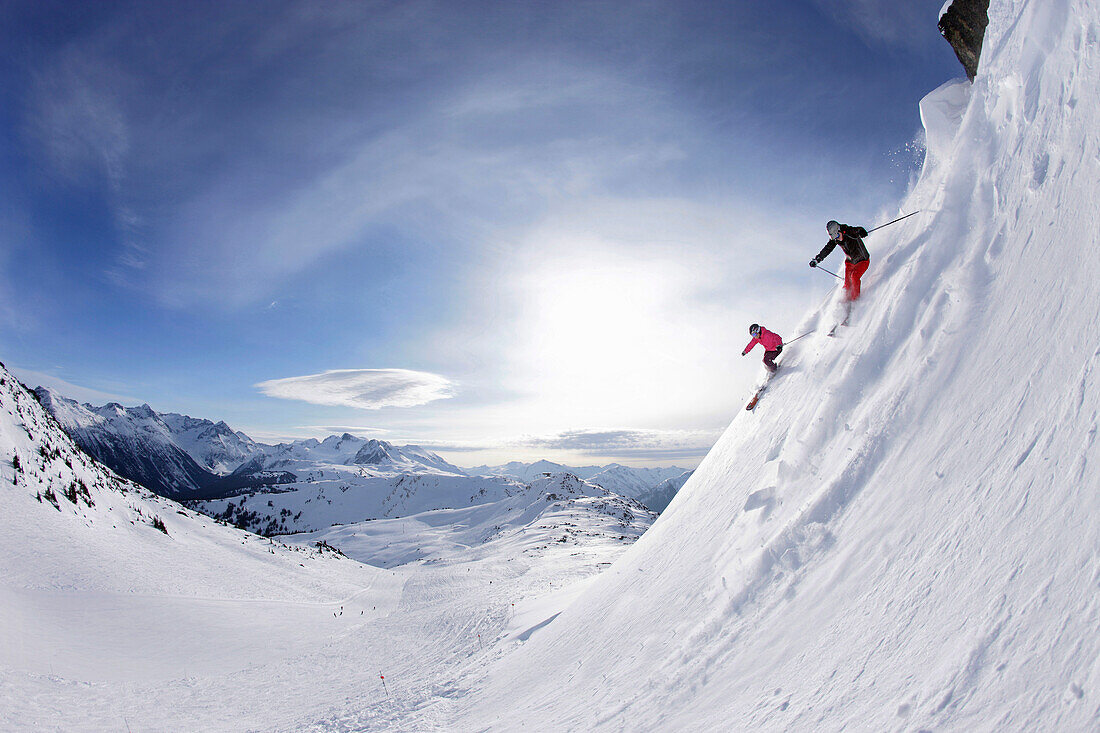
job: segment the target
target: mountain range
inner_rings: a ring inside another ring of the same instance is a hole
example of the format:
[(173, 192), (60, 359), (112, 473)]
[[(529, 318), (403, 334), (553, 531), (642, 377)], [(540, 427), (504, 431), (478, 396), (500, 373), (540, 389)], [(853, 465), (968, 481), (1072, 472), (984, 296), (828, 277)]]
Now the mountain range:
[[(621, 495), (663, 507), (691, 473), (681, 468), (637, 468), (618, 465), (571, 467), (547, 461), (461, 469), (426, 448), (343, 434), (271, 445), (259, 443), (224, 423), (153, 410), (148, 404), (129, 408), (113, 402), (100, 407), (82, 404), (41, 386), (33, 394), (83, 449), (119, 474), (167, 497), (189, 502), (249, 529), (269, 533), (313, 530), (330, 525), (496, 501), (547, 475), (567, 473)], [(244, 506), (252, 494), (272, 495), (261, 501)]]
[[(433, 657), (434, 670), (459, 675), (470, 656), (499, 642), (514, 646), (536, 631), (547, 591), (573, 593), (614, 561), (652, 524), (655, 516), (635, 502), (567, 474), (547, 475), (527, 486), (500, 477), (502, 500), (348, 525), (275, 539), (244, 532), (120, 477), (82, 450), (43, 405), (0, 364), (0, 619), (0, 716), (4, 730), (56, 729), (295, 730), (329, 710), (328, 690), (350, 686), (373, 693), (380, 674), (363, 660), (378, 661), (395, 680), (406, 678), (428, 660), (408, 656), (401, 649), (422, 634), (440, 634), (454, 640), (453, 653)], [(358, 469), (403, 461), (377, 444), (337, 436), (305, 446), (306, 453), (361, 460)], [(247, 689), (245, 705), (193, 705), (197, 687), (208, 700), (225, 700)], [(132, 421), (107, 408), (99, 419), (149, 426), (172, 421), (147, 416)]]

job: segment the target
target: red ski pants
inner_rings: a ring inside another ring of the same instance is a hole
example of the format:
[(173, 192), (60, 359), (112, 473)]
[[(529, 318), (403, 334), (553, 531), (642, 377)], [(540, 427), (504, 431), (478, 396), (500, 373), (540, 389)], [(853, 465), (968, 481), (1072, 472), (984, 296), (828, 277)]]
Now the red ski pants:
[(844, 287), (847, 293), (847, 300), (854, 301), (860, 297), (861, 287), (861, 277), (865, 273), (869, 266), (869, 259), (858, 263), (853, 263), (846, 260), (845, 265)]

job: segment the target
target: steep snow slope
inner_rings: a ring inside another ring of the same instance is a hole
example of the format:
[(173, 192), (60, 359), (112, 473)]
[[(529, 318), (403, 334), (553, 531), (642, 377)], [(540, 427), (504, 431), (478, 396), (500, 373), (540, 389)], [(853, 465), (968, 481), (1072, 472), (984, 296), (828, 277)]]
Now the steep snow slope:
[(457, 730), (1100, 730), (1100, 378), (1100, 6), (1087, 0), (993, 0), (981, 66), (972, 89), (948, 84), (923, 104), (931, 149), (922, 178), (900, 210), (926, 212), (871, 236), (872, 264), (851, 326), (833, 340), (820, 334), (835, 318), (832, 301), (806, 321), (819, 331), (784, 354), (785, 368), (755, 413), (741, 412), (665, 513), (614, 567), (463, 700)]

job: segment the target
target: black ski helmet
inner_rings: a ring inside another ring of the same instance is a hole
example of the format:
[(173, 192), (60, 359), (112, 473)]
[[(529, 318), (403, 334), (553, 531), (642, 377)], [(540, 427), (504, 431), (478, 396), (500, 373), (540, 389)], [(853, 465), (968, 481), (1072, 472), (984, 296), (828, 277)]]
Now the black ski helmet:
[(832, 239), (838, 239), (840, 232), (840, 223), (834, 220), (827, 221), (826, 228), (831, 240)]
[(760, 328), (759, 324), (755, 324), (750, 325), (749, 330), (750, 335), (754, 337), (758, 335)]

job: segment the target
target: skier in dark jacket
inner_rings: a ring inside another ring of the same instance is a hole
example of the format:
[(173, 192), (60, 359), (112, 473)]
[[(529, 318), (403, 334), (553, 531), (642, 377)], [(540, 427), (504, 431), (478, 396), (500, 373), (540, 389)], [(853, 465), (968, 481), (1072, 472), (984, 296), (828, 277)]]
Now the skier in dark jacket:
[(868, 233), (864, 227), (858, 226), (854, 227), (832, 220), (827, 223), (826, 228), (830, 238), (828, 242), (810, 262), (810, 267), (815, 267), (828, 256), (838, 244), (846, 255), (844, 285), (848, 301), (856, 301), (860, 296), (861, 283), (860, 279), (869, 267), (869, 254), (862, 240)]

